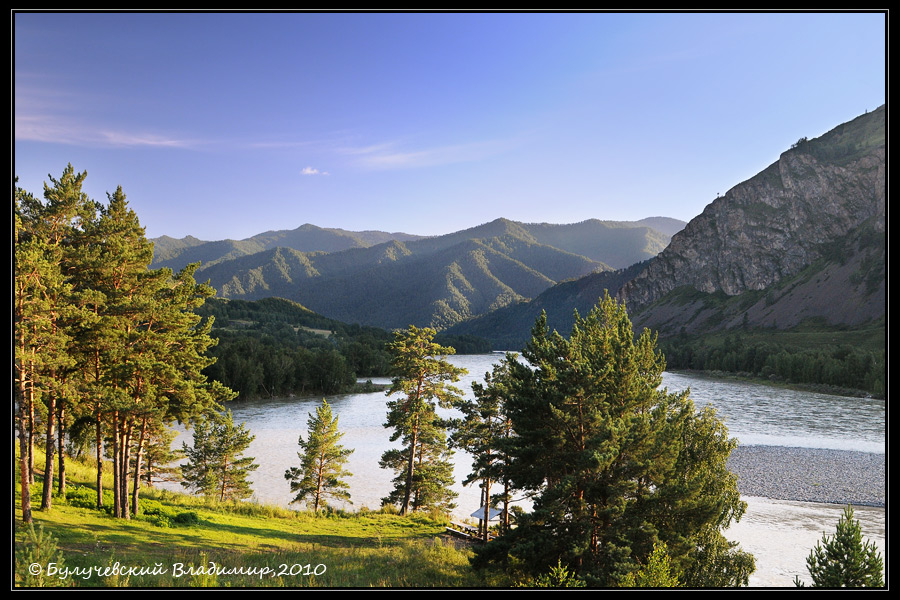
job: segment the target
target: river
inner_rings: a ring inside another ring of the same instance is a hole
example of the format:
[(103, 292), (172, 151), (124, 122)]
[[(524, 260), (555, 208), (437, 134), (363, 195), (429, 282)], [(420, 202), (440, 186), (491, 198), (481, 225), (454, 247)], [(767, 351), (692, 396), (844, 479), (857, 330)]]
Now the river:
[[(697, 406), (712, 405), (741, 445), (758, 445), (838, 449), (885, 454), (885, 400), (840, 397), (692, 375), (664, 373), (664, 384), (671, 392), (689, 388)], [(756, 556), (757, 570), (749, 581), (753, 587), (791, 586), (795, 575), (809, 582), (805, 559), (824, 531), (832, 534), (843, 507), (839, 505), (781, 501), (747, 496), (748, 510), (742, 520), (726, 531), (726, 535)], [(251, 476), (256, 501), (285, 505), (292, 499), (284, 473), (289, 466), (299, 466), (298, 436), (305, 433), (308, 416), (322, 401), (317, 398), (282, 398), (230, 403), (236, 423), (244, 422), (256, 438), (245, 455), (254, 457), (261, 467)], [(381, 498), (390, 491), (393, 473), (379, 468), (378, 461), (383, 452), (392, 446), (385, 428), (386, 398), (383, 393), (331, 395), (327, 399), (338, 419), (344, 447), (355, 449), (348, 463), (353, 508), (379, 508)], [(471, 382), (482, 379), (501, 354), (451, 356), (451, 362), (469, 371), (458, 386), (471, 398)], [(854, 507), (865, 536), (876, 542), (884, 557), (885, 537), (885, 508)], [(458, 495), (455, 516), (462, 518), (479, 508), (479, 489), (455, 484)], [(460, 483), (470, 471), (470, 456), (457, 452), (455, 478)], [(189, 434), (182, 433), (175, 443), (180, 449), (182, 440), (191, 443)]]

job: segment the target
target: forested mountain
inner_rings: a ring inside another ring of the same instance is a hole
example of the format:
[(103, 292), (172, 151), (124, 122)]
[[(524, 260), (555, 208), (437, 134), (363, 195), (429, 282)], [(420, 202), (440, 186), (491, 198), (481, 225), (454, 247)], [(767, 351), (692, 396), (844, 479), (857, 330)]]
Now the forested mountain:
[(390, 233), (378, 231), (353, 232), (340, 229), (318, 227), (310, 224), (305, 224), (293, 230), (268, 231), (240, 241), (233, 240), (205, 241), (190, 236), (180, 239), (165, 236), (151, 240), (154, 244), (154, 268), (167, 267), (177, 270), (193, 262), (201, 262), (204, 266), (280, 247), (289, 248), (303, 252), (336, 252), (352, 248), (363, 248), (395, 240), (408, 241), (422, 237), (403, 233)]
[[(404, 241), (398, 240), (332, 252), (322, 244), (315, 253), (282, 246), (240, 256), (226, 242), (198, 244), (181, 251), (179, 260), (189, 256), (199, 258), (202, 251), (232, 249), (202, 265), (197, 276), (209, 278), (221, 297), (247, 299), (282, 297), (296, 301), (317, 312), (342, 321), (394, 328), (415, 324), (443, 328), (512, 303), (533, 298), (556, 283), (592, 273), (612, 270), (609, 265), (629, 264), (653, 256), (664, 248), (670, 237), (643, 224), (591, 220), (571, 225), (527, 224), (499, 219), (473, 228), (441, 236)], [(669, 227), (677, 220), (655, 218)]]
[(546, 290), (532, 300), (516, 303), (460, 323), (446, 330), (446, 334), (476, 336), (489, 341), (493, 349), (519, 351), (531, 337), (531, 328), (542, 311), (546, 312), (548, 321), (555, 330), (568, 333), (575, 321), (575, 310), (584, 316), (595, 306), (606, 290), (611, 295), (615, 295), (621, 287), (648, 265), (646, 260), (624, 269), (595, 273), (581, 278), (560, 283)]
[(391, 336), (386, 330), (342, 323), (315, 313), (297, 303), (279, 298), (268, 298), (254, 301), (211, 299), (195, 312), (205, 318), (213, 317), (214, 325), (211, 334), (218, 342), (208, 353), (217, 360), (204, 371), (205, 375), (237, 392), (240, 399), (298, 394), (328, 394), (341, 392), (354, 384), (357, 377), (385, 376), (388, 371), (389, 357), (385, 348)]

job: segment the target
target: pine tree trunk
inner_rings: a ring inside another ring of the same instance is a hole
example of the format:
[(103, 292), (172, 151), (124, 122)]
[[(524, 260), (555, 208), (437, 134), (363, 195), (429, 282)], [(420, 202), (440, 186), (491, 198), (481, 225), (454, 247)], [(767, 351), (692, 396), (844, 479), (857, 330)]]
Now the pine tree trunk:
[(60, 402), (58, 420), (58, 467), (59, 471), (58, 480), (58, 494), (61, 498), (65, 498), (66, 488), (66, 467), (64, 442), (65, 436), (65, 406)]
[(52, 506), (52, 491), (54, 472), (54, 462), (55, 440), (54, 426), (55, 418), (55, 390), (48, 395), (48, 401), (47, 406), (48, 410), (46, 427), (45, 462), (45, 470), (43, 484), (43, 492), (41, 506), (41, 510), (50, 510)]
[(122, 514), (122, 518), (131, 519), (131, 513), (128, 501), (128, 476), (130, 463), (131, 449), (131, 435), (133, 428), (133, 424), (130, 418), (125, 420), (122, 444), (122, 461), (121, 465), (122, 471), (119, 479)]
[(20, 396), (18, 410), (19, 416), (17, 425), (19, 437), (19, 445), (20, 455), (19, 460), (21, 495), (22, 517), (23, 523), (32, 523), (32, 517), (31, 500), (30, 496), (31, 490), (28, 466), (28, 451), (26, 437), (26, 412), (25, 408), (26, 402), (26, 387), (23, 379), (20, 377), (19, 388), (19, 394)]
[(222, 477), (222, 484), (221, 488), (220, 501), (224, 501), (226, 492), (227, 476), (228, 463), (228, 459), (226, 456), (225, 461), (223, 466)]
[(139, 495), (141, 471), (141, 465), (143, 458), (143, 449), (147, 428), (147, 417), (145, 416), (142, 420), (141, 428), (137, 444), (137, 449), (135, 461), (135, 467), (133, 479), (132, 502), (132, 514), (136, 516), (139, 514)]
[(113, 446), (112, 451), (113, 481), (113, 515), (118, 519), (121, 515), (121, 501), (119, 480), (121, 471), (121, 467), (120, 463), (121, 459), (121, 444), (119, 426), (119, 418), (118, 411), (113, 411), (112, 416), (112, 442)]
[(97, 462), (96, 480), (97, 502), (97, 508), (103, 508), (103, 487), (102, 483), (103, 461), (102, 417), (98, 406), (96, 419), (95, 438)]
[(484, 525), (483, 540), (486, 544), (489, 540), (490, 505), (490, 479), (486, 477), (484, 487), (485, 502), (484, 507)]
[(415, 419), (413, 427), (413, 435), (410, 447), (410, 452), (407, 471), (406, 484), (403, 503), (401, 507), (401, 515), (406, 515), (409, 509), (410, 500), (412, 491), (412, 485), (414, 474), (414, 461), (418, 437), (419, 419), (419, 401), (421, 397), (421, 390), (423, 382), (421, 375), (418, 381), (416, 394), (414, 399), (415, 405)]
[(412, 493), (412, 483), (415, 470), (414, 463), (416, 451), (416, 447), (418, 442), (418, 412), (416, 415), (409, 455), (407, 471), (406, 484), (403, 503), (401, 507), (401, 515), (406, 515), (409, 509), (410, 501)]
[(31, 392), (28, 401), (28, 440), (28, 447), (27, 451), (28, 457), (28, 474), (30, 485), (35, 485), (35, 468), (34, 449), (35, 427), (34, 400), (35, 396), (33, 379), (30, 384), (30, 388)]

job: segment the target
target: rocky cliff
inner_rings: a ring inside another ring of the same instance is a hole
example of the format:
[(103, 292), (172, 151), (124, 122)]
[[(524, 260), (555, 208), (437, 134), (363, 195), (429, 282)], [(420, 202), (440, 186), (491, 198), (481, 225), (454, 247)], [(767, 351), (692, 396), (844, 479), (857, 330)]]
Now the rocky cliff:
[(731, 296), (754, 290), (762, 290), (798, 273), (816, 260), (823, 258), (836, 241), (845, 238), (862, 225), (884, 231), (886, 187), (885, 138), (885, 110), (883, 106), (812, 140), (802, 139), (765, 170), (714, 201), (673, 238), (669, 246), (619, 292), (635, 313), (676, 289), (687, 287), (706, 293), (722, 293)]

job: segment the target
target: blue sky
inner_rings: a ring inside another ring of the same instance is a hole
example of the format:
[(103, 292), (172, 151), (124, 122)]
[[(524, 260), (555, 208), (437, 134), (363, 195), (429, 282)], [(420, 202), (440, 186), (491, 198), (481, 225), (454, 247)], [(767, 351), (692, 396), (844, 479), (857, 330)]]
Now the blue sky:
[(886, 15), (882, 13), (578, 13), (572, 14), (234, 13), (14, 13), (14, 169), (21, 187), (39, 195), (48, 175), (58, 176), (68, 163), (87, 173), (86, 192), (101, 201), (120, 184), (150, 237), (193, 235), (202, 239), (241, 239), (267, 230), (292, 229), (305, 223), (356, 230), (374, 229), (436, 236), (501, 217), (528, 222), (572, 223), (588, 219), (634, 220), (659, 214), (689, 221), (717, 196), (771, 164), (800, 137), (815, 137), (886, 102)]

